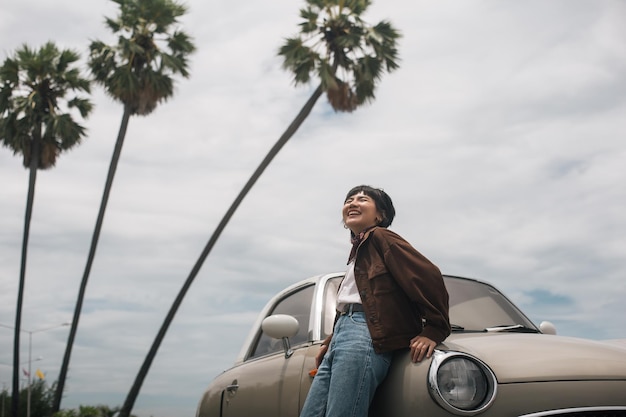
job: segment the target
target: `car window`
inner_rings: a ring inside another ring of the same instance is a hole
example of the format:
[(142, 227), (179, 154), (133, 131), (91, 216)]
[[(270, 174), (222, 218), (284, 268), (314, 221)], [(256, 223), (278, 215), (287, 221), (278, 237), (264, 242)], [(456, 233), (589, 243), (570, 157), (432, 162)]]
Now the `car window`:
[(447, 278), (445, 281), (450, 297), (449, 303), (450, 307), (450, 323), (463, 327), (467, 330), (483, 330), (488, 327), (519, 324), (533, 328), (534, 326), (507, 298), (491, 286), (470, 280)]
[[(296, 335), (289, 339), (292, 346), (307, 342), (309, 341), (309, 330), (310, 312), (315, 286), (316, 285), (310, 285), (304, 288), (299, 289), (278, 301), (268, 315), (283, 314), (295, 317), (298, 321), (299, 325), (299, 329)], [(248, 359), (251, 359), (277, 352), (282, 352), (283, 348), (282, 341), (277, 339), (272, 338), (259, 329), (259, 333), (256, 344)]]

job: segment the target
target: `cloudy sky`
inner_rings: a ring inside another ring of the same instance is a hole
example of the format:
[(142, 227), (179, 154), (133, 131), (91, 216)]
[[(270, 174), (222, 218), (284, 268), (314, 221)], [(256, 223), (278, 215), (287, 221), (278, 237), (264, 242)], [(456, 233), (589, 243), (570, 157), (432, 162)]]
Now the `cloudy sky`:
[[(340, 221), (340, 208), (347, 189), (362, 183), (384, 188), (394, 200), (398, 214), (392, 227), (447, 273), (484, 279), (502, 290), (536, 322), (552, 320), (561, 335), (599, 339), (626, 338), (626, 84), (626, 2), (606, 0), (453, 1), (379, 0), (367, 11), (367, 22), (389, 19), (404, 35), (400, 43), (401, 69), (382, 78), (375, 102), (350, 114), (335, 114), (323, 98), (246, 198), (202, 268), (171, 327), (141, 391), (134, 413), (141, 417), (176, 417), (193, 414), (204, 387), (233, 361), (258, 311), (275, 292), (297, 281), (319, 273), (342, 271), (349, 248), (348, 236)], [(222, 2), (187, 0), (189, 11), (181, 23), (199, 47), (191, 61), (191, 79), (177, 81), (176, 96), (147, 117), (131, 119), (86, 296), (62, 407), (101, 403), (120, 406), (169, 307), (213, 231), (239, 190), (312, 92), (314, 85), (295, 88), (276, 53), (284, 38), (298, 32), (300, 0)], [(31, 332), (70, 321), (123, 108), (94, 87), (95, 110), (85, 124), (89, 132), (81, 146), (61, 156), (55, 168), (38, 174), (29, 250), (22, 326)], [(111, 1), (25, 0), (2, 3), (0, 17), (0, 50), (3, 59), (24, 42), (38, 47), (50, 39), (85, 56), (91, 39), (113, 42), (102, 21), (118, 12)], [(18, 157), (2, 147), (0, 161), (0, 324), (13, 325), (28, 174)], [(40, 368), (51, 382), (57, 379), (69, 328), (63, 327), (32, 334), (33, 368)], [(11, 386), (12, 330), (0, 327), (0, 383)], [(27, 360), (28, 336), (23, 334), (22, 360)]]

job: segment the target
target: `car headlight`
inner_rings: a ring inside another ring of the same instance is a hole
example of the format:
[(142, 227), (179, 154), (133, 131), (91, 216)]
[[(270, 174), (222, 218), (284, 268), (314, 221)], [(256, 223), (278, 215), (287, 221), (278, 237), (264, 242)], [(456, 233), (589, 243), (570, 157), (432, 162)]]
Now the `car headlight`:
[(438, 404), (451, 413), (462, 416), (473, 416), (486, 410), (492, 403), (495, 398), (497, 389), (497, 381), (495, 376), (488, 366), (478, 359), (465, 353), (457, 352), (447, 352), (435, 350), (429, 373), (429, 390), (432, 397)]

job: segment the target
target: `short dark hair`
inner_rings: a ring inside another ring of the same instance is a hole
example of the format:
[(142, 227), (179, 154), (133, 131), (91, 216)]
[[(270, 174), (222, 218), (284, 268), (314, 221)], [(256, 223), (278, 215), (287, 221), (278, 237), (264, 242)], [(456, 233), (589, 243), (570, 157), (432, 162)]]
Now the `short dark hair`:
[(351, 189), (348, 193), (344, 201), (358, 193), (362, 193), (372, 198), (375, 203), (377, 210), (382, 214), (383, 218), (378, 225), (385, 228), (390, 226), (395, 216), (395, 209), (391, 199), (387, 193), (384, 190), (366, 185), (360, 185)]

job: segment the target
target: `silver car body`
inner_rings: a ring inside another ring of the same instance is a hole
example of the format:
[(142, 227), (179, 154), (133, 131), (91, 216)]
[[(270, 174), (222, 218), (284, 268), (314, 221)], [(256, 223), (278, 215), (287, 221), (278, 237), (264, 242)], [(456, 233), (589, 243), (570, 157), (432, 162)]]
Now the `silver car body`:
[[(566, 416), (571, 417), (609, 417), (626, 416), (626, 343), (622, 341), (602, 342), (556, 335), (549, 323), (536, 327), (521, 311), (493, 286), (477, 280), (446, 276), (445, 280), (450, 296), (450, 318), (454, 331), (437, 349), (433, 357), (420, 363), (411, 363), (408, 350), (396, 352), (389, 374), (378, 390), (370, 411), (370, 417), (449, 417), (453, 416), (516, 417)], [(307, 279), (289, 287), (273, 297), (260, 314), (233, 366), (214, 379), (198, 404), (197, 417), (297, 417), (313, 379), (314, 360), (322, 340), (332, 331), (336, 291), (343, 274), (328, 274)]]

